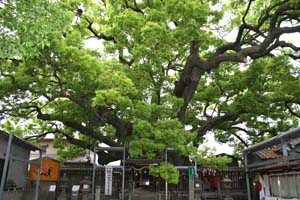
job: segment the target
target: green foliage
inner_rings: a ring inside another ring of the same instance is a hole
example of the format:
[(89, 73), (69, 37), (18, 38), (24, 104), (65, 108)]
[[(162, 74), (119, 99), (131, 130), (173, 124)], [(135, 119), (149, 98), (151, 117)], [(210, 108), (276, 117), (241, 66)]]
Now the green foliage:
[(2, 125), (2, 129), (9, 133), (13, 133), (14, 135), (19, 136), (19, 137), (23, 135), (22, 133), (23, 133), (22, 127), (13, 125), (16, 124), (12, 122), (14, 121), (11, 117), (10, 119), (3, 122)]
[(49, 40), (53, 33), (60, 32), (60, 33), (67, 32), (71, 27), (71, 20), (74, 16), (72, 12), (64, 9), (56, 2), (53, 1), (31, 0), (26, 2), (20, 1), (9, 1), (4, 7), (0, 9), (0, 17), (1, 15), (0, 24), (1, 29), (0, 40), (0, 56), (3, 57), (13, 58), (18, 57), (30, 57), (36, 55), (39, 49), (49, 45)]
[(208, 168), (214, 169), (218, 169), (225, 170), (227, 167), (232, 161), (232, 159), (227, 157), (228, 156), (218, 156), (218, 158), (215, 154), (215, 149), (212, 149), (206, 146), (195, 156), (194, 160), (198, 162), (196, 163), (201, 163), (202, 166)]
[(60, 160), (62, 161), (75, 159), (81, 156), (85, 155), (86, 151), (87, 150), (76, 145), (71, 144), (63, 139), (64, 138), (55, 138), (55, 140), (54, 147), (58, 149), (58, 150), (57, 154), (59, 155), (58, 160)]
[(165, 180), (169, 183), (173, 184), (177, 184), (179, 180), (179, 172), (176, 168), (176, 167), (169, 163), (162, 163), (158, 166), (150, 166), (150, 175), (155, 176), (159, 176)]
[[(247, 127), (248, 133), (247, 140), (254, 143), (260, 141), (265, 140), (267, 135), (256, 134), (261, 131), (270, 130), (273, 132), (283, 132), (293, 127), (297, 127), (299, 122), (288, 115), (286, 110), (285, 103), (296, 97), (299, 91), (294, 86), (299, 80), (298, 74), (297, 76), (290, 72), (295, 71), (295, 66), (291, 65), (287, 59), (283, 56), (277, 56), (279, 57), (259, 59), (250, 64), (246, 69), (229, 67), (215, 71), (212, 75), (213, 79), (204, 90), (199, 92), (199, 97), (211, 102), (215, 102), (215, 108), (224, 114), (230, 112), (240, 113), (239, 120)], [(239, 134), (239, 130), (228, 130), (230, 124), (223, 123), (215, 133), (220, 142), (229, 142), (236, 143), (236, 140), (234, 140), (235, 134)], [(220, 96), (223, 96), (223, 100), (220, 101)], [(208, 90), (210, 95), (206, 94)], [(219, 89), (222, 89), (221, 94)]]
[(130, 149), (129, 151), (131, 155), (135, 157), (144, 156), (148, 158), (153, 158), (165, 149), (169, 147), (176, 148), (180, 154), (184, 155), (188, 155), (194, 153), (197, 149), (190, 143), (196, 135), (182, 129), (180, 123), (176, 120), (162, 120), (155, 123), (153, 125), (146, 121), (142, 120), (136, 122), (133, 131), (133, 136), (131, 140)]

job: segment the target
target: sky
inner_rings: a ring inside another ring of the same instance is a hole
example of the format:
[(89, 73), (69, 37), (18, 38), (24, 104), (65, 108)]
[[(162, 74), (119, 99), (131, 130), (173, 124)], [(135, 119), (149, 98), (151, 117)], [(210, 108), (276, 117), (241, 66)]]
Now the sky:
[(211, 148), (215, 148), (215, 154), (217, 155), (222, 153), (226, 153), (227, 154), (232, 155), (234, 150), (234, 147), (227, 145), (229, 144), (224, 144), (220, 143), (215, 140), (214, 135), (212, 132), (208, 132), (205, 136), (205, 140), (202, 146), (201, 144), (199, 148), (200, 149), (204, 146), (210, 147)]

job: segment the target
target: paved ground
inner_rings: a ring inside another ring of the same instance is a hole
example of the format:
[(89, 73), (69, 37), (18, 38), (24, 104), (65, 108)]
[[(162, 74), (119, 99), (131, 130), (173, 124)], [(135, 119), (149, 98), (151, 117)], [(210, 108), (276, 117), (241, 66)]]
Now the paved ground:
[(144, 188), (139, 188), (135, 189), (134, 193), (132, 193), (132, 200), (141, 200), (139, 199), (148, 200), (152, 200), (157, 199), (157, 195), (158, 195), (157, 193), (148, 191), (143, 189)]

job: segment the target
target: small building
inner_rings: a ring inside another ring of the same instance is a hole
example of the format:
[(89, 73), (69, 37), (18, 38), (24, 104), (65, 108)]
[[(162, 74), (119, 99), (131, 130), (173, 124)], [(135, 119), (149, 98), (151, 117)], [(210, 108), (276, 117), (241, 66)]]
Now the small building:
[[(19, 138), (12, 134), (9, 134), (5, 132), (0, 130), (0, 178), (1, 182), (0, 189), (0, 200), (11, 199), (17, 200), (20, 199), (24, 199), (23, 193), (25, 192), (27, 186), (28, 178), (28, 165), (31, 163), (29, 159), (30, 151), (40, 151), (40, 157), (42, 153), (42, 149), (26, 141)], [(38, 193), (39, 179), (38, 177), (35, 184), (36, 191), (32, 195), (31, 199), (38, 199)]]
[(248, 198), (249, 200), (254, 199), (270, 199), (274, 200), (285, 199), (300, 199), (300, 127), (283, 133), (268, 140), (257, 144), (244, 150), (244, 157), (245, 167), (247, 174), (252, 173), (256, 173), (256, 177), (251, 183), (249, 178), (247, 178)]
[[(57, 153), (58, 149), (54, 147), (54, 136), (46, 136), (46, 137), (40, 140), (39, 143), (39, 147), (40, 145), (42, 149), (43, 147), (44, 152), (43, 155), (47, 155), (45, 156), (55, 159), (57, 159), (58, 155)], [(30, 159), (33, 160), (38, 159), (39, 157), (39, 153), (35, 151), (32, 151), (30, 154)]]

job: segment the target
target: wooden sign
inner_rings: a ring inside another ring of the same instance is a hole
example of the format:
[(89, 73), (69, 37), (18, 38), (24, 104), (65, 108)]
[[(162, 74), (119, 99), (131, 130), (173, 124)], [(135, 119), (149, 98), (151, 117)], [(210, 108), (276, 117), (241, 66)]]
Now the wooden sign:
[[(43, 158), (42, 159), (42, 165), (40, 175), (40, 181), (58, 181), (59, 177), (60, 164), (59, 161), (56, 160), (49, 157), (45, 157)], [(35, 181), (37, 177), (38, 171), (38, 166), (32, 164), (30, 167), (30, 179), (31, 181)], [(36, 160), (37, 162), (38, 164), (39, 160)]]

